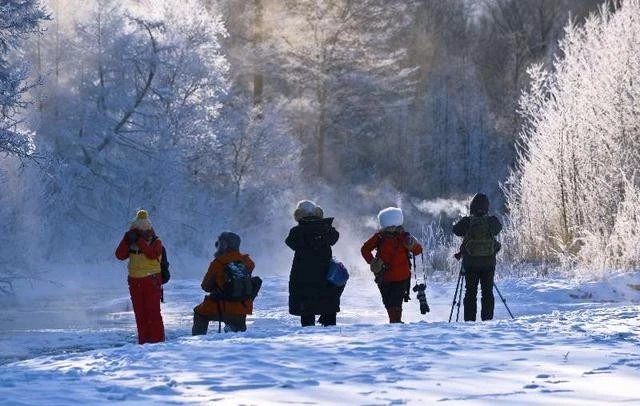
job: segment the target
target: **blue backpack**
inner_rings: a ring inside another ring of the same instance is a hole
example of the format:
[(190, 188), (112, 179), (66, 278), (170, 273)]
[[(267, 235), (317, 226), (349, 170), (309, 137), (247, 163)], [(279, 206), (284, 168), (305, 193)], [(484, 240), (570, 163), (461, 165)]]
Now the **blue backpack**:
[(327, 275), (327, 280), (331, 283), (336, 286), (341, 287), (345, 285), (349, 278), (349, 274), (345, 266), (334, 258), (331, 258), (329, 265), (329, 269)]

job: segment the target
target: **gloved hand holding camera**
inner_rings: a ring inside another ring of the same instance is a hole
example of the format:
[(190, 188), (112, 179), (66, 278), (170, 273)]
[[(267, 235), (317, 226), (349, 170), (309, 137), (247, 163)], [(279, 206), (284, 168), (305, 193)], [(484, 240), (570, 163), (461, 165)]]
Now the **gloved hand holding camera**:
[(137, 242), (138, 238), (138, 233), (134, 230), (129, 230), (125, 235), (129, 245), (135, 244)]

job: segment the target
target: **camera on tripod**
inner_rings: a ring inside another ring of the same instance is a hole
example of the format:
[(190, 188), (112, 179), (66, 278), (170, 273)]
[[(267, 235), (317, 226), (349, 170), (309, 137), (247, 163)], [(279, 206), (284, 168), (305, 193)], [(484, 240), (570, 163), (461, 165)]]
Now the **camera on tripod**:
[(420, 312), (421, 314), (425, 314), (430, 311), (429, 305), (428, 305), (425, 292), (426, 286), (424, 283), (420, 283), (422, 284), (417, 284), (413, 287), (412, 291), (417, 292), (417, 298), (420, 304)]

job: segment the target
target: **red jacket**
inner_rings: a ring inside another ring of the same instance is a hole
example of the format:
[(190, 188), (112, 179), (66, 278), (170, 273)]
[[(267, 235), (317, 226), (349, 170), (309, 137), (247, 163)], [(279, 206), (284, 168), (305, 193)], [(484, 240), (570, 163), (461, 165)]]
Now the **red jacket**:
[[(139, 238), (137, 241), (140, 250), (147, 258), (152, 259), (158, 259), (162, 253), (162, 244), (160, 240), (156, 238), (152, 244), (149, 244), (149, 242), (143, 238)], [(119, 244), (115, 252), (116, 258), (120, 260), (126, 260), (129, 256), (129, 243), (126, 234), (125, 234)]]
[(375, 259), (372, 252), (375, 248), (377, 255), (379, 249), (379, 256), (383, 262), (387, 265), (387, 269), (383, 275), (383, 282), (403, 281), (411, 277), (409, 254), (418, 255), (422, 253), (422, 246), (408, 232), (392, 233), (384, 232), (380, 231), (375, 234), (364, 243), (361, 249), (361, 253), (366, 262), (369, 264)]
[(138, 237), (136, 242), (131, 244), (126, 232), (116, 250), (115, 255), (117, 259), (122, 260), (129, 259), (128, 267), (129, 277), (136, 278), (146, 277), (150, 275), (157, 274), (161, 272), (160, 264), (162, 252), (162, 243), (152, 232), (150, 242), (142, 237)]

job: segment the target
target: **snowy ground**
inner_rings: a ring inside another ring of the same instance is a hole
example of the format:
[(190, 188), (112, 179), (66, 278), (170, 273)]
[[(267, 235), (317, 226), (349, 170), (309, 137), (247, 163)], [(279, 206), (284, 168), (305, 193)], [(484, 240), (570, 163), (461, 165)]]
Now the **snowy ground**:
[[(140, 346), (135, 343), (135, 327), (125, 286), (111, 286), (62, 301), (41, 299), (27, 307), (5, 306), (0, 314), (0, 405), (41, 405), (104, 404), (119, 401), (126, 404), (178, 404), (218, 402), (222, 404), (366, 404), (462, 404), (599, 405), (612, 402), (640, 403), (637, 385), (640, 374), (640, 292), (633, 287), (640, 279), (638, 272), (603, 283), (577, 285), (555, 280), (497, 281), (499, 287), (517, 320), (511, 320), (497, 297), (495, 321), (480, 323), (448, 323), (455, 284), (430, 284), (427, 291), (432, 313), (420, 315), (416, 298), (405, 305), (404, 325), (389, 325), (372, 280), (352, 278), (347, 285), (337, 327), (299, 328), (299, 320), (287, 314), (287, 280), (282, 277), (266, 277), (246, 334), (217, 334), (217, 323), (205, 337), (190, 337), (191, 309), (202, 297), (198, 279), (173, 279), (166, 288), (163, 312), (168, 338), (166, 343)], [(28, 327), (37, 321), (38, 329)]]

